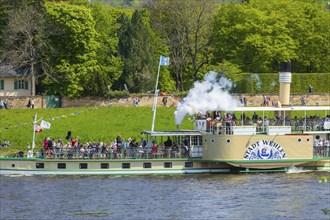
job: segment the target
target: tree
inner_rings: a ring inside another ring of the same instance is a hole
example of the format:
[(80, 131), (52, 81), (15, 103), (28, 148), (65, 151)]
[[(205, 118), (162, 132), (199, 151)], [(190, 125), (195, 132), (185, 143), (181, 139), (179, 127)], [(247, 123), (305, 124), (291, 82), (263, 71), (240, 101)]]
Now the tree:
[(91, 5), (92, 9), (92, 13), (95, 21), (95, 29), (97, 33), (96, 39), (100, 46), (96, 51), (98, 66), (99, 64), (99, 70), (94, 73), (94, 77), (91, 77), (89, 82), (85, 83), (89, 86), (84, 91), (85, 94), (92, 95), (104, 95), (108, 93), (108, 85), (111, 89), (113, 83), (119, 78), (122, 73), (123, 63), (117, 49), (118, 42), (119, 40), (117, 34), (116, 34), (119, 28), (119, 26), (116, 21), (123, 12), (123, 9), (116, 8), (109, 6), (95, 3)]
[(53, 71), (49, 71), (48, 75), (44, 78), (43, 82), (46, 92), (51, 93), (58, 93), (66, 95), (70, 97), (77, 97), (82, 95), (84, 90), (88, 88), (88, 83), (95, 75), (93, 74), (101, 70), (96, 58), (96, 52), (100, 46), (96, 39), (97, 33), (95, 30), (95, 21), (93, 18), (91, 9), (84, 5), (75, 5), (64, 2), (59, 3), (53, 2), (46, 2), (47, 20), (49, 25), (45, 32), (49, 34), (49, 40), (48, 42), (52, 49), (45, 54), (48, 60), (52, 63)]
[(191, 1), (179, 0), (177, 1), (149, 1), (148, 7), (151, 12), (153, 24), (153, 26), (165, 40), (165, 42), (169, 47), (171, 54), (171, 65), (174, 69), (177, 89), (182, 91), (190, 87), (196, 80), (201, 78), (203, 74), (200, 71), (203, 66), (209, 62), (210, 51), (209, 50), (209, 39), (210, 34), (209, 27), (212, 21), (213, 10), (218, 6), (217, 2), (205, 0), (193, 0)]
[(14, 10), (10, 13), (8, 13), (8, 24), (5, 29), (3, 34), (4, 38), (4, 43), (2, 55), (2, 59), (4, 64), (8, 64), (12, 66), (16, 69), (24, 69), (26, 74), (30, 77), (32, 82), (31, 89), (31, 95), (35, 97), (36, 91), (36, 85), (37, 79), (42, 73), (37, 73), (36, 68), (39, 62), (40, 65), (40, 57), (42, 53), (43, 44), (44, 42), (42, 38), (43, 18), (43, 12), (40, 6), (36, 4), (31, 5), (23, 4)]
[(239, 65), (242, 70), (246, 72), (278, 72), (279, 62), (292, 60), (293, 65), (293, 71), (329, 71), (329, 65), (325, 65), (329, 59), (329, 44), (326, 36), (329, 36), (329, 22), (323, 22), (329, 19), (329, 12), (326, 12), (323, 4), (313, 3), (303, 0), (272, 0), (266, 1), (256, 0), (252, 0), (247, 3), (239, 4), (223, 4), (215, 17), (213, 25), (213, 48), (214, 58), (213, 63), (223, 62), (225, 60)]
[(122, 16), (117, 20), (121, 27), (118, 32), (119, 40), (118, 46), (118, 50), (123, 61), (124, 65), (122, 74), (120, 78), (116, 83), (116, 89), (123, 89), (125, 84), (130, 92), (135, 92), (148, 91), (151, 87), (154, 77), (154, 65), (153, 58), (154, 48), (152, 44), (153, 40), (151, 36), (151, 33), (147, 26), (143, 16), (149, 17), (137, 10), (133, 12), (132, 19), (128, 18), (126, 14), (122, 14)]

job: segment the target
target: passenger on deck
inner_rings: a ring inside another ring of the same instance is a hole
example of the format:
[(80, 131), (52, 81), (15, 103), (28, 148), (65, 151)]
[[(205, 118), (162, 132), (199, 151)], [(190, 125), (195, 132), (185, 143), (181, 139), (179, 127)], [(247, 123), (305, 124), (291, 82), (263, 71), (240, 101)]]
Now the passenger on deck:
[(259, 119), (257, 121), (257, 130), (258, 132), (262, 131), (262, 122), (263, 122), (261, 117), (259, 117)]
[(158, 146), (156, 142), (155, 141), (152, 147), (152, 153), (157, 153), (158, 151)]
[(244, 122), (244, 125), (251, 125), (251, 121), (249, 117), (247, 116)]
[(268, 117), (265, 117), (264, 122), (264, 126), (269, 126), (270, 125), (270, 121)]
[(160, 145), (161, 147), (161, 151), (160, 149), (161, 153), (162, 158), (163, 157), (167, 157), (168, 153), (168, 151), (165, 147), (165, 145)]
[(121, 153), (122, 146), (122, 142), (121, 135), (118, 135), (116, 139), (117, 147), (118, 154), (119, 153)]
[(236, 122), (237, 120), (237, 118), (235, 114), (233, 112), (232, 118), (233, 122)]
[(168, 135), (168, 138), (164, 143), (166, 147), (171, 147), (172, 145), (172, 141)]
[(52, 159), (54, 156), (54, 150), (53, 152), (52, 148), (48, 148), (46, 152), (46, 158), (48, 159)]
[(231, 134), (232, 119), (232, 116), (228, 113), (226, 117), (226, 134)]
[(190, 142), (189, 137), (185, 137), (185, 140), (182, 142), (184, 143), (185, 155), (186, 157), (190, 157)]
[(245, 121), (246, 117), (244, 111), (241, 116), (241, 120), (244, 121)]
[(174, 157), (179, 157), (180, 152), (179, 151), (178, 147), (175, 143), (171, 149), (171, 156)]
[(285, 125), (290, 126), (291, 126), (291, 120), (289, 116), (286, 116), (285, 119)]
[(158, 146), (156, 142), (154, 142), (151, 153), (151, 155), (154, 159), (158, 154)]
[(253, 122), (256, 123), (258, 119), (258, 115), (256, 113), (255, 111), (252, 117)]

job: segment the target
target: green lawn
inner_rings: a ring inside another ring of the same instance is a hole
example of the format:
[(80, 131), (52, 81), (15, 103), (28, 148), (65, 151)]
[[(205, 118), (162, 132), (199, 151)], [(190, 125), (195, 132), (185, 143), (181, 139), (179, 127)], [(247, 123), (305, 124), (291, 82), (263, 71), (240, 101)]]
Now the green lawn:
[[(11, 146), (6, 148), (1, 147), (0, 155), (6, 155), (14, 153), (20, 150), (27, 151), (27, 144), (31, 145), (33, 132), (33, 125), (34, 115), (37, 114), (38, 120), (42, 118), (46, 121), (51, 123), (51, 127), (48, 131), (44, 129), (41, 133), (36, 133), (36, 148), (42, 147), (42, 142), (45, 137), (52, 137), (56, 139), (60, 137), (63, 141), (68, 131), (71, 131), (73, 137), (79, 136), (80, 141), (83, 143), (91, 141), (100, 141), (108, 143), (115, 139), (118, 134), (121, 134), (124, 139), (131, 138), (140, 141), (141, 137), (140, 131), (145, 130), (150, 130), (152, 121), (152, 112), (151, 107), (122, 107), (113, 106), (109, 107), (89, 107), (67, 108), (45, 109), (17, 109), (1, 110), (0, 113), (1, 118), (0, 125), (1, 143), (4, 140), (10, 140)], [(154, 130), (175, 130), (176, 128), (174, 117), (175, 108), (158, 107), (157, 112), (155, 126)], [(180, 126), (180, 129), (193, 129), (193, 124), (187, 117)]]
[[(37, 114), (37, 118), (51, 123), (51, 128), (48, 130), (44, 130), (40, 133), (36, 133), (36, 149), (40, 148), (45, 137), (53, 137), (56, 141), (59, 136), (64, 141), (68, 131), (71, 131), (74, 138), (78, 136), (81, 143), (97, 141), (98, 142), (102, 141), (108, 144), (120, 133), (124, 139), (131, 138), (140, 141), (142, 137), (141, 130), (151, 130), (152, 116), (153, 112), (151, 107), (126, 107), (112, 106), (110, 107), (86, 107), (66, 108), (44, 109), (18, 109), (0, 110), (0, 141), (9, 140), (12, 146), (8, 147), (0, 147), (0, 155), (6, 155), (16, 153), (20, 150), (27, 151), (27, 145), (32, 143), (33, 127), (34, 115)], [(173, 130), (177, 129), (175, 124), (174, 115), (175, 107), (158, 107), (157, 112), (155, 126), (155, 130)], [(190, 117), (186, 117), (180, 127), (180, 129), (193, 129), (194, 125), (191, 121)], [(330, 112), (309, 112), (308, 116), (317, 115), (323, 117)], [(304, 112), (298, 112), (291, 115), (292, 119), (295, 116), (304, 116)], [(264, 115), (273, 118), (274, 112), (269, 112)], [(253, 112), (248, 112), (246, 116), (252, 117)], [(235, 114), (239, 120), (241, 113)], [(263, 116), (261, 112), (258, 112), (259, 116)]]

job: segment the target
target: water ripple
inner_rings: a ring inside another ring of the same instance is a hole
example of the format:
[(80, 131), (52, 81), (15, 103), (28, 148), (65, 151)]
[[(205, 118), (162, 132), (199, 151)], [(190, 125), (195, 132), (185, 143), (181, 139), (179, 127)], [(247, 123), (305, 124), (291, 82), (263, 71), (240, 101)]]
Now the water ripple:
[(111, 219), (258, 219), (330, 219), (330, 213), (325, 214), (321, 209), (330, 209), (330, 182), (319, 182), (318, 177), (330, 173), (314, 172), (308, 173), (284, 174), (257, 174), (181, 175), (110, 176), (24, 176), (20, 177), (0, 176), (0, 191), (1, 219)]

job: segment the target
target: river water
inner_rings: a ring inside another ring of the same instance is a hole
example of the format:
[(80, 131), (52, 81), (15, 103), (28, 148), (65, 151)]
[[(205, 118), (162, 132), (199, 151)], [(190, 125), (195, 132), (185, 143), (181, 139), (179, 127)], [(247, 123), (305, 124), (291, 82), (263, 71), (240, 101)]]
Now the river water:
[(307, 172), (305, 173), (276, 173), (234, 174), (190, 175), (147, 175), (117, 176), (0, 176), (0, 193), (1, 219), (136, 219), (300, 219), (330, 219), (330, 182), (321, 181), (323, 177), (329, 176), (329, 172)]

